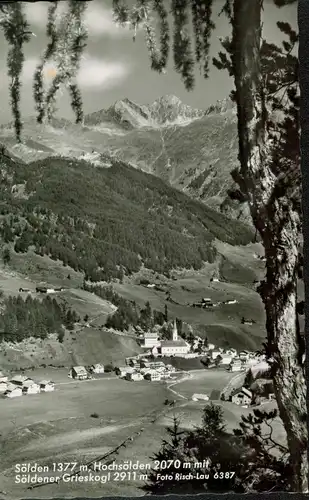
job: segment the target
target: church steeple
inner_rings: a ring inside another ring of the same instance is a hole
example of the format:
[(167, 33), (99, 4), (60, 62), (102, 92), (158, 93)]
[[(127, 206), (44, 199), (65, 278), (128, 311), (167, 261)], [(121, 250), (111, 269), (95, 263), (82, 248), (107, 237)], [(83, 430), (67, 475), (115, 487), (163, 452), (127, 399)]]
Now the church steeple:
[(178, 339), (178, 332), (177, 328), (176, 319), (174, 320), (173, 331), (173, 341), (177, 341)]

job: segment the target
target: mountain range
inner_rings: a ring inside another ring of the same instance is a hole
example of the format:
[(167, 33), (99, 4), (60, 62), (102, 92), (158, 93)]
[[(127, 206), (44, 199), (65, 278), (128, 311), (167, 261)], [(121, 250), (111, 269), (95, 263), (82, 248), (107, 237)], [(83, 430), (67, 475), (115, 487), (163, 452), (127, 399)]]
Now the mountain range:
[(54, 156), (82, 159), (97, 166), (107, 167), (112, 159), (120, 160), (135, 168), (154, 175), (191, 197), (231, 217), (248, 221), (248, 211), (246, 206), (231, 200), (227, 193), (234, 185), (229, 172), (237, 165), (238, 146), (235, 105), (228, 99), (219, 101), (206, 110), (194, 109), (183, 103), (176, 96), (166, 95), (147, 105), (140, 105), (126, 98), (118, 101), (107, 109), (99, 110), (85, 116), (83, 126), (76, 125), (66, 119), (56, 117), (47, 125), (37, 125), (35, 118), (24, 119), (23, 144), (16, 143), (12, 124), (0, 126), (0, 142), (4, 144), (12, 155), (26, 162)]

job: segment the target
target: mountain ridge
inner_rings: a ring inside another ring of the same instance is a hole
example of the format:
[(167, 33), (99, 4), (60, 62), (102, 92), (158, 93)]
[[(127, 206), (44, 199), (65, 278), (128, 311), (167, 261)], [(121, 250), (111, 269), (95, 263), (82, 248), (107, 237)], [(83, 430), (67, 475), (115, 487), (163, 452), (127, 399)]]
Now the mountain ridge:
[(0, 129), (0, 141), (4, 143), (11, 153), (26, 162), (58, 155), (66, 157), (83, 159), (98, 166), (106, 167), (106, 157), (111, 156), (144, 171), (155, 175), (193, 198), (198, 200), (231, 217), (251, 222), (248, 207), (240, 204), (237, 200), (231, 201), (227, 193), (236, 186), (229, 173), (238, 165), (238, 148), (236, 107), (229, 98), (218, 102), (204, 110), (196, 110), (183, 103), (176, 96), (168, 95), (160, 98), (149, 105), (139, 105), (127, 98), (118, 101), (106, 110), (100, 110), (86, 115), (84, 125), (77, 125), (65, 119), (55, 117), (50, 124), (38, 125), (33, 117), (24, 121), (23, 144), (17, 144), (14, 135), (14, 129), (3, 125)]

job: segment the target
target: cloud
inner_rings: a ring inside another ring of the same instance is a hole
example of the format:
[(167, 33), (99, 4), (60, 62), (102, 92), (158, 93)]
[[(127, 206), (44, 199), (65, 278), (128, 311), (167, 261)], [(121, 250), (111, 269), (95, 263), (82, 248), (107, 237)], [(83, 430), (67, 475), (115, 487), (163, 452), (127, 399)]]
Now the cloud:
[(80, 86), (86, 88), (91, 88), (98, 87), (106, 89), (121, 84), (132, 69), (126, 64), (122, 62), (113, 61), (106, 61), (99, 59), (91, 58), (83, 59), (77, 79)]
[[(89, 89), (90, 88), (95, 88), (106, 89), (115, 86), (120, 85), (130, 72), (131, 72), (132, 68), (122, 61), (109, 61), (89, 56), (85, 56), (82, 60), (80, 69), (77, 77), (77, 81), (81, 88)], [(39, 61), (39, 59), (33, 58), (26, 59), (23, 67), (22, 82), (24, 84), (32, 83), (33, 81), (34, 72)], [(54, 67), (53, 63), (49, 63), (44, 69), (45, 83), (50, 83), (54, 74)]]
[[(112, 9), (103, 6), (94, 1), (89, 3), (84, 17), (85, 23), (89, 31), (89, 36), (90, 38), (98, 36), (106, 36), (114, 38), (119, 38), (128, 36), (132, 36), (132, 31), (127, 27), (120, 27), (114, 22)], [(45, 31), (47, 16), (48, 4), (46, 3), (37, 2), (33, 4), (25, 4), (25, 11), (30, 24), (35, 28)], [(57, 11), (60, 16), (66, 11), (66, 7), (65, 2), (59, 4)]]

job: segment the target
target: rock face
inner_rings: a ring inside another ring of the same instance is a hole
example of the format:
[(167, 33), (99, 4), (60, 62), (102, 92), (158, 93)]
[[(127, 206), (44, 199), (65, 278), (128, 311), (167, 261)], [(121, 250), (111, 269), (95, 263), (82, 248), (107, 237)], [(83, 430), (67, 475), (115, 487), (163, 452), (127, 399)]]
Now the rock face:
[(140, 105), (126, 98), (116, 101), (116, 103), (106, 110), (102, 110), (90, 114), (85, 117), (85, 125), (98, 125), (111, 120), (123, 127), (129, 129), (145, 127), (156, 128), (162, 126), (179, 124), (178, 125), (186, 124), (205, 115), (205, 110), (200, 110), (194, 109), (189, 106), (182, 103), (180, 99), (172, 95), (167, 95), (158, 99), (149, 105)]

